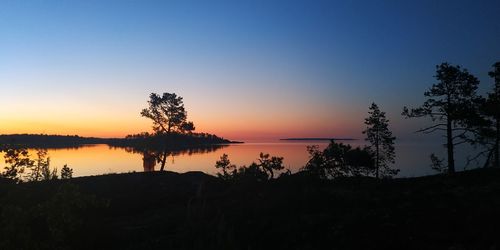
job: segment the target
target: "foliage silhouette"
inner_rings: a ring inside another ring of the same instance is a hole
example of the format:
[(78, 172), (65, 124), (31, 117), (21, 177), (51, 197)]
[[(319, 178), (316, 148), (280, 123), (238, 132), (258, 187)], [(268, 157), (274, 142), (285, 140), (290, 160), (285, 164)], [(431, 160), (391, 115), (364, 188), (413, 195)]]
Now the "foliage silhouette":
[(253, 162), (248, 166), (235, 167), (237, 166), (231, 163), (227, 154), (223, 154), (220, 158), (220, 160), (216, 161), (215, 167), (223, 172), (221, 173), (217, 173), (218, 177), (224, 180), (239, 181), (255, 181), (260, 182), (275, 179), (274, 176), (275, 171), (280, 171), (284, 169), (283, 162), (283, 157), (271, 156), (269, 154), (260, 152), (258, 160), (257, 158), (258, 163)]
[(371, 174), (375, 170), (375, 166), (373, 158), (373, 155), (367, 147), (363, 148), (357, 147), (353, 149), (350, 145), (336, 142), (332, 140), (328, 146), (322, 151), (320, 151), (318, 146), (308, 146), (307, 148), (309, 155), (309, 160), (301, 170), (305, 172), (323, 179), (329, 179), (341, 177), (356, 176), (365, 176)]
[(192, 132), (195, 128), (193, 123), (186, 121), (187, 117), (187, 113), (184, 107), (183, 98), (173, 93), (165, 93), (161, 96), (155, 93), (151, 93), (148, 103), (149, 106), (141, 111), (141, 115), (150, 119), (153, 121), (153, 129), (157, 134), (176, 132)]
[(39, 149), (36, 153), (37, 157), (35, 161), (35, 164), (32, 166), (30, 176), (28, 177), (28, 181), (33, 181), (48, 180), (57, 179), (57, 168), (55, 168), (51, 170), (50, 167), (50, 157), (48, 157), (48, 153), (46, 149)]
[(227, 154), (224, 153), (220, 158), (220, 160), (216, 161), (215, 167), (218, 169), (222, 170), (222, 173), (217, 173), (218, 177), (224, 180), (229, 180), (233, 178), (237, 173), (237, 169), (236, 165), (232, 164), (231, 163)]
[(36, 134), (22, 134), (0, 135), (0, 145), (17, 145), (26, 148), (42, 149), (63, 148), (79, 148), (85, 146), (97, 144), (106, 144), (117, 147), (124, 147), (139, 146), (147, 144), (157, 147), (163, 147), (166, 143), (171, 147), (184, 147), (194, 145), (221, 144), (237, 143), (239, 142), (230, 141), (212, 134), (204, 133), (193, 133), (185, 134), (173, 133), (169, 135), (159, 135), (151, 134), (147, 132), (136, 134), (128, 135), (124, 138), (99, 138), (91, 137), (69, 136), (56, 135)]
[(22, 176), (27, 169), (31, 169), (34, 165), (34, 161), (30, 159), (29, 153), (26, 148), (18, 147), (10, 147), (4, 146), (2, 150), (5, 152), (4, 158), (7, 165), (2, 173), (3, 177), (12, 179), (18, 182), (22, 180)]
[(438, 172), (439, 173), (443, 173), (447, 171), (447, 167), (443, 165), (444, 159), (441, 159), (438, 157), (433, 153), (430, 155), (431, 165), (431, 169)]
[(61, 179), (71, 179), (73, 175), (73, 169), (68, 167), (66, 163), (61, 169)]
[(259, 156), (257, 167), (258, 165), (264, 173), (265, 172), (268, 175), (270, 179), (274, 179), (274, 171), (280, 171), (284, 169), (283, 162), (283, 157), (270, 156), (269, 154), (265, 154), (261, 152)]
[(492, 91), (488, 93), (485, 101), (484, 108), (484, 115), (487, 120), (490, 121), (489, 125), (487, 129), (482, 129), (481, 133), (483, 140), (485, 146), (486, 144), (488, 154), (486, 164), (487, 166), (490, 161), (492, 166), (496, 167), (500, 167), (500, 103), (500, 62), (496, 62), (493, 66), (493, 70), (489, 72), (489, 76), (494, 79), (494, 85)]
[(388, 127), (389, 121), (385, 116), (385, 112), (380, 111), (379, 107), (373, 102), (369, 109), (369, 116), (365, 120), (366, 129), (362, 132), (368, 136), (364, 139), (370, 143), (369, 149), (374, 154), (375, 168), (375, 174), (376, 178), (379, 178), (379, 174), (384, 177), (390, 177), (396, 175), (399, 171), (399, 169), (391, 169), (389, 164), (395, 164), (395, 155), (394, 140), (396, 139)]
[(93, 144), (105, 144), (113, 140), (118, 140), (116, 139), (109, 139), (90, 137), (82, 137), (74, 135), (58, 135), (36, 134), (13, 134), (9, 135), (0, 135), (0, 144), (7, 145), (23, 145), (23, 147), (30, 148), (48, 149), (55, 148), (78, 148), (86, 145)]
[(420, 107), (409, 109), (404, 106), (402, 114), (405, 118), (426, 117), (430, 117), (435, 124), (431, 126), (418, 130), (418, 132), (426, 133), (432, 133), (438, 131), (442, 131), (446, 132), (446, 142), (448, 166), (448, 173), (455, 173), (454, 150), (455, 146), (469, 142), (468, 138), (474, 133), (472, 126), (479, 119), (478, 110), (477, 110), (482, 99), (476, 93), (479, 84), (479, 80), (465, 69), (445, 63), (436, 66), (436, 73), (435, 77), (437, 81), (429, 90), (423, 94), (428, 98)]
[(29, 181), (27, 182), (53, 180), (58, 178), (57, 172), (57, 168), (51, 169), (50, 164), (50, 157), (48, 157), (47, 149), (37, 149), (35, 160), (31, 159), (28, 149), (21, 146), (11, 145), (3, 145), (3, 150), (5, 153), (4, 157), (6, 165), (2, 174), (1, 172), (2, 177), (8, 178), (18, 182)]

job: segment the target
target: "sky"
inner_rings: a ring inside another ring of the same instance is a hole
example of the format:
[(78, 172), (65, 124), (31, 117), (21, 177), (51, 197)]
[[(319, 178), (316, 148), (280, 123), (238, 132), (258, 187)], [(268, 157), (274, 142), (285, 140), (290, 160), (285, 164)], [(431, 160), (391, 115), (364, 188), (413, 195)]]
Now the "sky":
[(75, 134), (83, 136), (118, 137), (151, 130), (151, 123), (138, 113), (146, 107), (149, 93), (173, 92), (183, 97), (189, 119), (195, 123), (196, 131), (213, 133), (233, 140), (267, 139), (287, 137), (362, 137), (363, 122), (371, 103), (375, 101), (391, 120), (391, 127), (398, 138), (412, 138), (415, 131), (427, 121), (406, 120), (400, 115), (403, 105), (416, 106), (424, 101), (423, 92), (434, 83), (435, 66), (443, 61), (461, 65), (482, 80), (481, 92), (486, 91), (493, 84), (486, 74), (500, 57), (500, 1), (391, 1), (259, 1), (105, 1), (90, 0), (18, 1), (2, 0), (0, 4), (0, 133), (26, 133)]

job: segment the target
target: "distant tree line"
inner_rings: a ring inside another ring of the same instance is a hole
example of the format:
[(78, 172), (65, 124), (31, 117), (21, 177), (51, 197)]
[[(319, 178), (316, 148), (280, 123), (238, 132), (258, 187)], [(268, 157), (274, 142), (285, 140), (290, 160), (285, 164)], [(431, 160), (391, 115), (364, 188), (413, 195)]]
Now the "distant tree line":
[(62, 148), (79, 147), (83, 145), (90, 144), (103, 144), (108, 143), (109, 139), (102, 138), (88, 137), (82, 137), (75, 135), (59, 135), (37, 134), (12, 134), (8, 135), (0, 135), (0, 145), (22, 145), (26, 147), (33, 148)]

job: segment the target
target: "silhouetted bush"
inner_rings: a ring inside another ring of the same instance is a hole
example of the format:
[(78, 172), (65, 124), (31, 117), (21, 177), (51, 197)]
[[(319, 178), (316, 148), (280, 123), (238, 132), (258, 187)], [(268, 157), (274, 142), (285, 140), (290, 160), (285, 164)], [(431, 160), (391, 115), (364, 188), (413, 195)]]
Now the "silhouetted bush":
[(3, 177), (12, 179), (18, 182), (29, 181), (54, 180), (58, 178), (57, 173), (57, 168), (51, 169), (50, 164), (50, 157), (49, 157), (46, 149), (37, 149), (35, 161), (32, 159), (27, 149), (21, 146), (9, 145), (4, 145), (2, 151), (6, 152), (4, 156), (6, 165), (3, 172), (1, 174)]
[(336, 177), (359, 176), (364, 176), (372, 174), (375, 169), (375, 167), (372, 153), (366, 148), (361, 148), (359, 147), (353, 148), (349, 145), (341, 143), (337, 143), (332, 140), (328, 146), (322, 151), (319, 150), (318, 146), (308, 146), (309, 160), (305, 166), (301, 170), (314, 176), (325, 179), (338, 178)]
[(73, 174), (73, 169), (69, 168), (66, 163), (61, 169), (61, 179), (71, 179)]
[(217, 173), (218, 177), (224, 180), (239, 181), (255, 181), (259, 182), (274, 179), (274, 175), (275, 171), (280, 171), (284, 169), (283, 162), (283, 157), (271, 156), (267, 154), (261, 152), (258, 159), (258, 163), (253, 162), (248, 166), (235, 167), (237, 166), (232, 164), (231, 165), (228, 155), (224, 154), (221, 157), (216, 163), (215, 167), (221, 170), (223, 173)]

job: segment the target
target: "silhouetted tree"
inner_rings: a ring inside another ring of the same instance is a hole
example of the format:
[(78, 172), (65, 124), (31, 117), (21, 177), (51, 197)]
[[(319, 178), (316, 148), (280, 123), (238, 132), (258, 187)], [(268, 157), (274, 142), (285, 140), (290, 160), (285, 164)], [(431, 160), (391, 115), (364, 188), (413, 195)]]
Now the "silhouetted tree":
[(36, 155), (37, 159), (32, 160), (28, 151), (26, 148), (15, 146), (4, 146), (2, 151), (5, 152), (4, 158), (7, 165), (4, 172), (0, 175), (4, 177), (12, 179), (18, 182), (27, 181), (31, 181), (50, 180), (58, 178), (56, 168), (52, 169), (50, 167), (50, 160), (46, 149), (38, 149)]
[(274, 171), (279, 171), (284, 169), (283, 162), (283, 157), (270, 156), (269, 154), (265, 154), (261, 152), (258, 159), (259, 163), (257, 164), (262, 170), (268, 174), (269, 178), (272, 179), (274, 178)]
[[(184, 107), (183, 98), (173, 93), (165, 93), (161, 96), (155, 93), (151, 93), (149, 102), (148, 100), (149, 107), (142, 110), (140, 115), (149, 118), (153, 121), (153, 130), (158, 134), (185, 133), (190, 133), (195, 130), (194, 124), (187, 121), (187, 113)], [(169, 153), (165, 141), (163, 147), (164, 149), (162, 155), (158, 158), (158, 162), (161, 163), (160, 171), (163, 171), (166, 163), (166, 159)]]
[(160, 171), (164, 171), (164, 166), (165, 168), (167, 158), (170, 154), (169, 150), (166, 148), (165, 148), (162, 153), (158, 153), (157, 156), (157, 162), (161, 164), (160, 167)]
[(236, 174), (237, 170), (236, 165), (232, 164), (231, 163), (227, 154), (223, 154), (220, 158), (220, 160), (216, 161), (215, 167), (222, 170), (222, 175), (221, 173), (217, 173), (218, 177), (224, 180), (228, 180), (233, 179)]
[(73, 175), (73, 169), (68, 167), (66, 163), (61, 169), (61, 179), (71, 179)]
[(48, 155), (48, 153), (46, 149), (39, 149), (41, 150), (37, 150), (37, 159), (34, 161), (35, 163), (31, 169), (31, 173), (29, 177), (28, 178), (29, 181), (38, 181), (43, 179), (49, 175), (50, 175), (50, 169), (49, 171), (50, 162), (50, 158), (46, 155)]
[(142, 110), (140, 115), (149, 118), (153, 121), (153, 130), (157, 133), (165, 133), (190, 131), (194, 131), (194, 123), (186, 121), (187, 117), (187, 113), (185, 110), (182, 97), (178, 96), (174, 93), (165, 93), (161, 96), (155, 93), (151, 93), (149, 102), (148, 100), (149, 107)]
[(437, 131), (442, 131), (446, 132), (446, 144), (448, 159), (448, 172), (451, 173), (455, 172), (454, 154), (454, 146), (468, 142), (467, 138), (473, 131), (470, 126), (478, 116), (477, 107), (481, 99), (476, 93), (479, 84), (479, 80), (465, 69), (463, 69), (459, 66), (454, 66), (447, 63), (442, 63), (435, 68), (437, 68), (435, 77), (438, 82), (432, 85), (430, 89), (423, 94), (428, 98), (421, 107), (410, 109), (404, 107), (402, 115), (408, 118), (421, 117), (430, 117), (435, 124), (431, 126), (418, 130), (418, 132), (429, 133)]
[(50, 166), (50, 158), (46, 149), (38, 149), (36, 154), (37, 156), (32, 167), (31, 166), (31, 171), (27, 177), (28, 182), (29, 181), (52, 180), (58, 178), (57, 173), (57, 168), (51, 169)]
[(2, 176), (8, 178), (13, 179), (17, 181), (22, 181), (22, 174), (25, 173), (25, 170), (30, 169), (34, 166), (34, 161), (30, 159), (28, 150), (24, 148), (13, 147), (11, 148), (3, 148), (4, 154), (5, 163), (8, 164), (5, 168), (4, 172), (2, 172)]
[(315, 176), (326, 179), (349, 176), (363, 176), (373, 172), (374, 168), (374, 162), (372, 154), (368, 148), (362, 148), (358, 147), (353, 149), (350, 145), (336, 142), (332, 140), (328, 146), (322, 151), (320, 151), (318, 146), (308, 146), (307, 148), (310, 158), (306, 165), (302, 169), (302, 171), (306, 171)]
[(385, 177), (389, 177), (395, 175), (399, 172), (399, 169), (390, 169), (389, 164), (395, 164), (395, 155), (394, 140), (396, 139), (388, 127), (390, 121), (385, 116), (385, 112), (380, 111), (379, 107), (374, 102), (369, 109), (369, 116), (365, 120), (366, 129), (362, 132), (368, 136), (364, 139), (370, 143), (369, 149), (374, 153), (375, 169), (375, 174), (376, 178), (379, 178), (379, 173)]
[(493, 154), (493, 167), (500, 167), (500, 110), (500, 62), (496, 62), (493, 66), (493, 71), (489, 72), (489, 76), (493, 78), (494, 82), (494, 86), (492, 92), (488, 93), (487, 98), (485, 102), (485, 114), (487, 119), (491, 120), (491, 125), (492, 133), (490, 133), (488, 137), (489, 137), (493, 140), (492, 146), (490, 149), (490, 155), (489, 159)]

